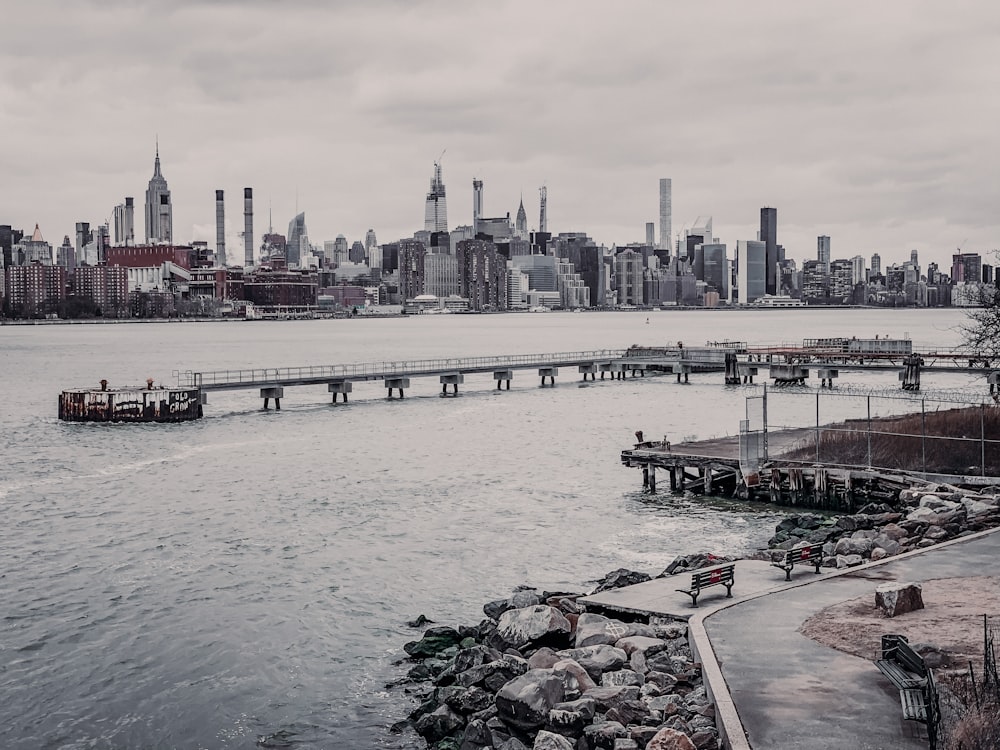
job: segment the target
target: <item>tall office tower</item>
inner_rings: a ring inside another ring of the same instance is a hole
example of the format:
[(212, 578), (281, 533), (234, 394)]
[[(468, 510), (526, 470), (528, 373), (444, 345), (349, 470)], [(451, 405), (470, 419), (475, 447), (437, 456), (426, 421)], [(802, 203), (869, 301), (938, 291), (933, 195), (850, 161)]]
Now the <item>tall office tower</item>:
[[(660, 240), (657, 248), (670, 251), (672, 234), (672, 180), (669, 178), (661, 178), (659, 182), (659, 206)], [(711, 242), (711, 238), (707, 238), (706, 241)]]
[(871, 277), (875, 277), (881, 275), (882, 271), (881, 264), (881, 258), (879, 253), (873, 253), (871, 257)]
[(162, 175), (157, 143), (154, 165), (154, 173), (148, 184), (145, 200), (145, 238), (147, 244), (161, 242), (169, 244), (173, 242), (172, 225), (172, 207), (169, 188), (165, 179)]
[(740, 305), (749, 305), (766, 294), (766, 243), (759, 241), (737, 241), (737, 271), (738, 301)]
[(822, 235), (817, 237), (817, 260), (829, 267), (831, 256), (831, 245), (829, 236)]
[(244, 261), (245, 267), (253, 266), (254, 258), (254, 250), (253, 207), (252, 188), (248, 187), (244, 189)]
[(918, 251), (914, 248), (911, 252), (911, 262), (915, 267), (919, 268), (918, 257)]
[(473, 239), (480, 230), (479, 222), (483, 216), (483, 181), (474, 177), (473, 182)]
[(527, 239), (528, 235), (527, 220), (526, 213), (523, 204), (523, 198), (522, 198), (516, 215), (515, 224), (515, 235), (522, 239)]
[(441, 166), (439, 161), (434, 161), (434, 174), (431, 180), (430, 188), (425, 201), (425, 231), (432, 232), (447, 232), (447, 214), (446, 193), (441, 174)]
[(77, 222), (75, 227), (76, 231), (75, 251), (77, 262), (89, 265), (97, 265), (96, 252), (92, 257), (88, 257), (87, 252), (87, 247), (92, 242), (93, 236), (91, 231), (89, 222)]
[(760, 211), (760, 232), (759, 241), (764, 243), (766, 250), (766, 293), (774, 295), (779, 293), (777, 282), (778, 251), (777, 238), (777, 208), (763, 207)]
[(656, 244), (655, 237), (655, 226), (654, 222), (647, 222), (645, 225), (645, 245), (652, 246)]
[(547, 186), (543, 186), (539, 189), (540, 197), (540, 215), (538, 233), (547, 233)]
[(299, 265), (301, 257), (301, 237), (307, 237), (307, 233), (304, 212), (300, 212), (289, 223), (286, 245), (286, 260), (289, 267)]
[(218, 266), (223, 267), (227, 265), (226, 259), (225, 240), (224, 203), (224, 190), (215, 190), (216, 202), (216, 258)]
[(852, 284), (855, 285), (866, 282), (865, 263), (863, 256), (857, 255), (851, 258), (852, 266)]
[(129, 246), (134, 245), (134, 197), (126, 197), (125, 202), (115, 207), (114, 212), (114, 229), (115, 245), (120, 245)]
[(366, 253), (370, 258), (372, 252), (378, 248), (378, 245), (374, 229), (370, 228), (366, 233), (364, 245)]

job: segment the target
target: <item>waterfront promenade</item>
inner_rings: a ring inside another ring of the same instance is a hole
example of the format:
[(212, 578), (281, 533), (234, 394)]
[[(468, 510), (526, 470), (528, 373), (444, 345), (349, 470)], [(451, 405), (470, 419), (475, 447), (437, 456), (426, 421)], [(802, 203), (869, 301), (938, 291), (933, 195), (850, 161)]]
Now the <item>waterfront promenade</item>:
[[(908, 615), (886, 620), (879, 634), (858, 633), (859, 649), (873, 658), (867, 659), (847, 654), (816, 642), (799, 632), (805, 621), (829, 606), (866, 596), (874, 609), (874, 590), (881, 583), (1000, 575), (1000, 528), (857, 567), (815, 575), (809, 568), (795, 572), (792, 583), (783, 583), (780, 572), (758, 561), (738, 561), (733, 600), (709, 588), (695, 610), (685, 594), (675, 592), (686, 577), (682, 574), (587, 597), (587, 604), (636, 613), (640, 612), (689, 618), (691, 642), (703, 665), (705, 682), (716, 703), (716, 722), (730, 750), (892, 750), (928, 747), (924, 726), (903, 720), (897, 691), (873, 664), (880, 634), (898, 632)], [(946, 606), (925, 596), (925, 614), (938, 621), (953, 616)]]

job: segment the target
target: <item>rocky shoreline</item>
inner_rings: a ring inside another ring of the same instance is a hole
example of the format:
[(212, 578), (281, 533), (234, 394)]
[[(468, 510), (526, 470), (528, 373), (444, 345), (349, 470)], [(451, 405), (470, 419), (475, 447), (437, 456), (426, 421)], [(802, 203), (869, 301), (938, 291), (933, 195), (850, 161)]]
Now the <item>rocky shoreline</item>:
[[(721, 746), (712, 705), (702, 681), (701, 666), (691, 655), (686, 622), (655, 617), (649, 623), (624, 621), (588, 611), (577, 599), (588, 594), (650, 580), (650, 575), (623, 569), (610, 573), (587, 593), (543, 592), (524, 586), (507, 598), (484, 605), (485, 618), (477, 626), (427, 628), (421, 639), (403, 646), (413, 666), (398, 684), (419, 703), (406, 719), (393, 726), (392, 732), (415, 731), (435, 750), (716, 750)], [(824, 544), (823, 566), (845, 568), (958, 538), (1000, 525), (1000, 486), (974, 493), (949, 485), (929, 485), (902, 491), (892, 504), (871, 504), (850, 515), (796, 514), (781, 520), (762, 560), (802, 544)], [(674, 559), (660, 577), (729, 559), (702, 553)], [(418, 627), (429, 622), (422, 617), (409, 625)]]

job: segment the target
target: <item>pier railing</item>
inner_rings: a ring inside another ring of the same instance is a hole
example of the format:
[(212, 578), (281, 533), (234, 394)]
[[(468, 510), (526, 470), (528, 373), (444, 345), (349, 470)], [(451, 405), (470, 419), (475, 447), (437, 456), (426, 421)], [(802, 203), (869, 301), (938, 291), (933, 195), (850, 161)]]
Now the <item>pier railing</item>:
[(299, 383), (319, 383), (341, 379), (374, 380), (382, 377), (430, 375), (449, 372), (483, 372), (501, 368), (524, 368), (565, 365), (621, 359), (626, 356), (626, 349), (602, 349), (575, 352), (409, 360), (330, 365), (209, 371), (203, 372), (186, 371), (177, 373), (178, 385), (213, 390), (247, 388), (262, 385), (285, 385)]

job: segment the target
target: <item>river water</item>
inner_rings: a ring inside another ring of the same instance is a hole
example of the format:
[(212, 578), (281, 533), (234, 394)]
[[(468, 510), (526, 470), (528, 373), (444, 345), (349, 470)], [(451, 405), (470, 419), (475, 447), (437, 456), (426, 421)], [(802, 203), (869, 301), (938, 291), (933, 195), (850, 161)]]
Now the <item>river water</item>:
[[(207, 370), (598, 349), (724, 339), (799, 342), (803, 337), (909, 335), (920, 345), (957, 345), (960, 311), (791, 310), (431, 316), (369, 320), (25, 326), (0, 327), (0, 372), (5, 386), (0, 411), (0, 745), (7, 748), (418, 748), (413, 737), (390, 736), (385, 729), (411, 708), (384, 684), (400, 674), (401, 645), (419, 635), (404, 624), (420, 613), (446, 624), (479, 622), (483, 602), (508, 595), (519, 583), (576, 590), (618, 566), (658, 573), (675, 555), (702, 550), (736, 554), (762, 545), (773, 531), (777, 509), (641, 493), (639, 473), (618, 463), (636, 428), (674, 441), (736, 433), (751, 388), (721, 386), (722, 374), (697, 376), (685, 387), (664, 376), (582, 384), (577, 373), (562, 372), (555, 388), (539, 388), (537, 375), (517, 371), (510, 391), (496, 392), (488, 375), (467, 377), (458, 398), (441, 399), (436, 379), (415, 379), (404, 400), (387, 401), (381, 382), (357, 383), (350, 404), (332, 407), (324, 387), (287, 388), (281, 412), (263, 412), (255, 391), (212, 393), (202, 421), (169, 425), (67, 425), (56, 420), (57, 392), (109, 380), (112, 385), (170, 381), (174, 370)], [(867, 388), (894, 385), (887, 375), (853, 375), (850, 382)]]

